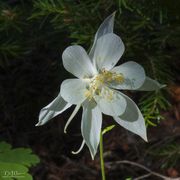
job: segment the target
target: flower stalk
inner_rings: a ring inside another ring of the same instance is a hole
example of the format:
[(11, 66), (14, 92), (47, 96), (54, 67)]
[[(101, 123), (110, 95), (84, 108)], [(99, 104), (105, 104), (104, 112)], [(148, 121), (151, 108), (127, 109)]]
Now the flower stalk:
[(104, 161), (103, 154), (103, 134), (101, 131), (100, 136), (100, 158), (101, 170), (102, 180), (106, 180), (105, 171)]

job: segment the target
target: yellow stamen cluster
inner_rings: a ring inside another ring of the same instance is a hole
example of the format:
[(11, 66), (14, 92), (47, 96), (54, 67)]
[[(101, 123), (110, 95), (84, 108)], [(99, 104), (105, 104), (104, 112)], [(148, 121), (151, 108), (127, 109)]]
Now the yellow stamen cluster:
[(123, 83), (124, 82), (124, 78), (123, 74), (119, 74), (115, 72), (108, 71), (104, 69), (102, 71), (102, 76), (103, 76), (106, 83), (109, 83), (107, 82), (112, 83), (110, 82)]
[(99, 73), (99, 74), (95, 76), (91, 79), (90, 80), (89, 86), (86, 92), (85, 91), (85, 96), (90, 100), (92, 99), (94, 95), (102, 96), (107, 99), (111, 101), (114, 97), (114, 91), (107, 87), (106, 85), (110, 84), (111, 83), (122, 83), (124, 82), (124, 78), (123, 74), (119, 74), (115, 72), (111, 72), (104, 69)]

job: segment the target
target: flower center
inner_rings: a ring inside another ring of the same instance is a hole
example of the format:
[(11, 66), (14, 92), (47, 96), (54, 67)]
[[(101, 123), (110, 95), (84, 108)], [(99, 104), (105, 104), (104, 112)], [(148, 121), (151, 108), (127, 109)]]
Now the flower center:
[(94, 96), (95, 95), (102, 96), (107, 99), (110, 100), (112, 100), (114, 96), (113, 90), (112, 90), (106, 86), (110, 85), (112, 83), (117, 83), (119, 84), (124, 82), (124, 78), (123, 74), (118, 73), (105, 70), (104, 68), (99, 74), (94, 76), (94, 77), (90, 79), (89, 86), (87, 87), (87, 91), (85, 91), (85, 95), (90, 101)]

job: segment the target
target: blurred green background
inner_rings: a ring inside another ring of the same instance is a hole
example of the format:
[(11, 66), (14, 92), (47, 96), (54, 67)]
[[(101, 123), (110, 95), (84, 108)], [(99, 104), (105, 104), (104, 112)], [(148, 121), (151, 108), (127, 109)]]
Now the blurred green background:
[[(31, 0), (0, 0), (0, 141), (6, 141), (15, 147), (27, 147), (32, 149), (41, 159), (41, 163), (30, 170), (35, 179), (48, 179), (52, 180), (63, 179), (63, 180), (100, 179), (99, 158), (92, 162), (87, 148), (84, 149), (82, 153), (76, 156), (71, 154), (71, 150), (76, 149), (81, 141), (80, 126), (81, 113), (78, 114), (70, 127), (68, 136), (63, 134), (63, 128), (68, 117), (72, 109), (57, 117), (45, 126), (38, 128), (34, 126), (37, 122), (40, 109), (52, 101), (59, 91), (61, 82), (65, 79), (72, 76), (62, 66), (61, 54), (66, 47), (72, 44), (79, 44), (89, 50), (93, 42), (94, 36), (99, 26), (104, 19), (113, 12), (116, 11), (115, 27), (115, 33), (121, 37), (126, 47), (125, 53), (120, 62), (121, 63), (131, 60), (138, 62), (145, 68), (148, 75), (162, 83), (167, 84), (167, 88), (158, 92), (149, 93), (141, 92), (128, 92), (128, 95), (132, 97), (138, 104), (144, 115), (148, 129), (149, 143), (146, 144), (133, 134), (127, 132), (120, 127), (114, 128), (112, 132), (105, 136), (105, 156), (107, 160), (111, 162), (126, 159), (144, 164), (144, 165), (165, 175), (175, 177), (180, 175), (180, 165), (178, 161), (180, 154), (179, 136), (180, 132), (180, 117), (179, 113), (180, 91), (179, 59), (180, 55), (180, 1), (156, 0), (141, 0), (137, 1), (131, 0)], [(110, 180), (133, 178), (143, 175), (144, 170), (125, 165), (114, 168), (107, 168), (108, 178)], [(111, 119), (106, 117), (104, 121), (104, 126), (112, 124)]]

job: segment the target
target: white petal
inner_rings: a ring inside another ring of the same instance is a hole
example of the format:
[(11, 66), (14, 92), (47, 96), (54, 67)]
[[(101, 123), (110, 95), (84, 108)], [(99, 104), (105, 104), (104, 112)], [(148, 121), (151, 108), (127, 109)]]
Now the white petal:
[(146, 130), (145, 121), (139, 109), (135, 103), (128, 97), (126, 95), (122, 94), (126, 99), (127, 103), (127, 107), (125, 113), (118, 117), (114, 117), (115, 121), (123, 127), (132, 132), (138, 135), (146, 141), (147, 141), (147, 134)]
[(130, 61), (118, 66), (114, 67), (112, 70), (112, 72), (116, 72), (118, 75), (118, 73), (122, 73), (124, 78), (124, 82), (121, 84), (114, 84), (110, 85), (114, 88), (119, 89), (124, 89), (131, 90), (138, 89), (144, 83), (146, 75), (145, 77), (145, 75), (144, 68), (136, 62)]
[(95, 155), (96, 154), (100, 139), (100, 135), (102, 123), (102, 116), (101, 112), (98, 107), (94, 102), (93, 104), (90, 102), (86, 102), (83, 107), (83, 112), (81, 126), (82, 135), (90, 151), (93, 160)]
[(95, 49), (93, 58), (93, 62), (96, 66), (98, 70), (104, 69), (109, 70), (113, 67), (115, 66), (115, 65), (118, 61), (122, 55), (124, 51), (124, 45), (122, 41), (119, 36), (116, 35), (112, 33), (110, 33), (100, 37), (97, 41)]
[(95, 36), (92, 48), (91, 49), (89, 54), (90, 58), (93, 58), (94, 52), (96, 45), (97, 39), (98, 39), (102, 36), (108, 33), (113, 33), (114, 23), (115, 13), (114, 11), (111, 15), (106, 18), (100, 26), (95, 35)]
[(66, 79), (68, 80), (64, 80), (61, 85), (60, 93), (61, 95), (65, 100), (66, 101), (72, 104), (81, 104), (86, 98), (85, 94), (86, 88), (86, 83), (79, 79)]
[(71, 106), (71, 104), (66, 102), (60, 95), (60, 93), (50, 104), (45, 107), (41, 109), (39, 116), (39, 121), (36, 125), (36, 126), (40, 126), (45, 124), (46, 123), (51, 119), (61, 113), (67, 109)]
[(88, 56), (86, 52), (81, 46), (75, 45), (74, 46), (70, 46), (65, 49), (62, 55), (63, 63), (65, 69), (74, 75), (79, 78), (90, 77), (96, 72), (96, 71), (91, 62), (91, 61)]
[(138, 89), (136, 90), (149, 91), (155, 91), (160, 89), (161, 88), (166, 87), (166, 85), (163, 85), (158, 82), (157, 81), (152, 79), (148, 77), (147, 76), (142, 86)]
[(98, 105), (100, 109), (104, 114), (112, 116), (118, 116), (124, 113), (127, 104), (125, 98), (117, 91), (110, 89), (106, 87), (107, 88), (103, 88), (100, 95), (98, 96), (94, 96), (94, 98)]

